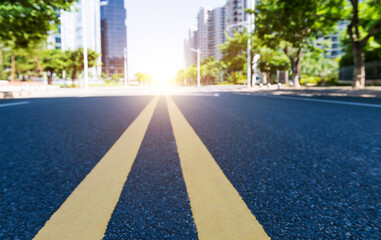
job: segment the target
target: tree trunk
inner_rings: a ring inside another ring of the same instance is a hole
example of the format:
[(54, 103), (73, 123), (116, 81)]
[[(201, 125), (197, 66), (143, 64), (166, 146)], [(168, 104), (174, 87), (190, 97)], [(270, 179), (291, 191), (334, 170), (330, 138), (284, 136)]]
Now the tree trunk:
[(52, 77), (53, 73), (50, 71), (48, 75), (48, 85), (52, 85)]
[(74, 81), (75, 81), (76, 71), (73, 71), (71, 79), (72, 79), (72, 88), (75, 88)]
[(353, 51), (354, 59), (353, 81), (353, 88), (358, 89), (363, 89), (365, 86), (365, 72), (364, 55), (363, 50), (358, 42), (355, 42), (352, 47)]
[(11, 61), (11, 80), (14, 81), (15, 81), (16, 70), (15, 61), (15, 56), (13, 51), (12, 50)]
[(273, 84), (274, 84), (273, 79), (273, 75), (271, 71), (269, 73), (268, 71), (268, 76), (269, 78), (268, 83)]
[(292, 76), (295, 89), (296, 88), (300, 88), (300, 84), (299, 80), (300, 76), (300, 65), (301, 61), (302, 51), (301, 47), (300, 47), (297, 53), (297, 60), (295, 62), (295, 71), (293, 71), (293, 76)]

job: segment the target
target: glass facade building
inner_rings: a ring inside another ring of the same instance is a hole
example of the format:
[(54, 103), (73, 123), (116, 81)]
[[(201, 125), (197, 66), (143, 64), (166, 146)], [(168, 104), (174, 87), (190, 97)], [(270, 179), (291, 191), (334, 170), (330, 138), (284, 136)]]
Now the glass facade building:
[(127, 46), (126, 9), (124, 5), (125, 0), (108, 0), (106, 5), (101, 7), (101, 28), (102, 62), (103, 63), (102, 70), (106, 75), (110, 76), (114, 74), (119, 74), (124, 77), (124, 65), (125, 57), (124, 50)]

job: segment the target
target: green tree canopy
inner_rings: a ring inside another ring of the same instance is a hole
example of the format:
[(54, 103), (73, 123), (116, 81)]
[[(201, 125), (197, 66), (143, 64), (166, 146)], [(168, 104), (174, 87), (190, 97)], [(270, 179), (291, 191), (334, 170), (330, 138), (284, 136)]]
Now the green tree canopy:
[(185, 73), (183, 69), (182, 69), (178, 71), (173, 81), (176, 84), (181, 86), (184, 85), (185, 75)]
[[(239, 79), (236, 78), (242, 78), (242, 73), (246, 72), (247, 66), (247, 45), (248, 35), (246, 31), (238, 33), (236, 31), (232, 37), (227, 36), (227, 40), (224, 44), (220, 46), (220, 50), (224, 56), (221, 60), (226, 66), (229, 72), (233, 77), (233, 82), (235, 82)], [(278, 70), (283, 71), (288, 70), (290, 67), (289, 61), (287, 57), (283, 51), (277, 46), (273, 46), (273, 48), (267, 47), (263, 42), (257, 35), (253, 35), (251, 40), (251, 65), (253, 65), (253, 58), (255, 54), (260, 54), (260, 59), (258, 63), (258, 67), (260, 71), (264, 72), (269, 73), (270, 77)], [(252, 69), (252, 74), (254, 74), (254, 69)]]
[(341, 7), (343, 0), (261, 0), (255, 12), (256, 16), (256, 34), (268, 47), (276, 49), (281, 45), (289, 58), (293, 74), (293, 79), (295, 86), (299, 86), (300, 63), (302, 50), (304, 46), (313, 42), (312, 37), (321, 36), (328, 33), (333, 30), (344, 11)]
[(4, 44), (12, 46), (14, 48), (26, 48), (32, 43), (38, 43), (45, 39), (50, 30), (54, 29), (54, 25), (59, 22), (58, 14), (60, 10), (69, 10), (71, 4), (77, 0), (2, 0), (0, 3), (0, 41)]
[(138, 72), (134, 75), (136, 76), (136, 80), (141, 84), (148, 84), (152, 83), (153, 79), (151, 75), (149, 74)]
[(42, 64), (43, 70), (48, 72), (48, 84), (52, 84), (52, 78), (54, 73), (59, 73), (66, 69), (66, 63), (64, 54), (65, 53), (60, 50), (54, 49), (48, 49), (50, 50), (45, 50), (43, 51)]
[[(343, 18), (349, 22), (347, 29), (348, 37), (351, 47), (354, 65), (353, 80), (353, 87), (358, 88), (364, 88), (365, 84), (365, 70), (364, 63), (366, 55), (364, 53), (368, 52), (368, 57), (371, 52), (380, 48), (379, 36), (381, 27), (381, 0), (365, 0), (361, 1), (355, 0), (351, 0), (350, 3), (346, 2), (345, 9), (347, 14)], [(378, 42), (374, 41), (378, 39)], [(370, 49), (375, 48), (377, 49)]]
[[(74, 81), (78, 76), (84, 69), (84, 61), (83, 48), (80, 48), (75, 50), (74, 51), (70, 50), (65, 51), (63, 56), (62, 57), (62, 61), (66, 62), (65, 67), (65, 68), (67, 72), (71, 77), (73, 86), (74, 88)], [(88, 59), (88, 66), (89, 68), (97, 66), (97, 60), (100, 55), (100, 54), (93, 50), (89, 49), (87, 49)]]

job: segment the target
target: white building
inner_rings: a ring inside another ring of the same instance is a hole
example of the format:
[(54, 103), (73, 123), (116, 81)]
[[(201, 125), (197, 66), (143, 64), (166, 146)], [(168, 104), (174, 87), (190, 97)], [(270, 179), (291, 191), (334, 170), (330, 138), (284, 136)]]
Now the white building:
[(59, 27), (56, 32), (56, 30), (51, 30), (47, 38), (47, 46), (46, 44), (47, 49), (61, 49), (61, 41), (60, 26)]
[[(72, 6), (71, 11), (61, 11), (60, 17), (61, 25), (61, 48), (63, 51), (70, 50), (74, 50), (78, 48), (84, 47), (84, 43), (88, 49), (91, 49), (101, 54), (101, 39), (100, 16), (100, 0), (80, 0)], [(90, 75), (94, 79), (100, 76), (102, 71), (101, 66), (101, 56), (98, 59), (98, 66), (95, 68), (89, 69)], [(83, 23), (86, 27), (84, 32), (83, 29)], [(84, 41), (84, 33), (86, 38), (86, 44)]]
[(245, 11), (246, 8), (248, 8), (247, 3), (250, 0), (228, 0), (225, 6), (225, 30), (231, 37), (236, 29), (238, 32), (242, 32), (245, 28), (247, 26), (243, 23), (247, 21), (247, 15)]
[(209, 43), (209, 34), (208, 36), (209, 31), (208, 27), (209, 27), (208, 21), (209, 17), (209, 14), (212, 9), (205, 7), (201, 7), (201, 8), (197, 16), (198, 25), (197, 38), (198, 47), (201, 51), (201, 59), (209, 57), (209, 49), (208, 45)]
[(185, 39), (184, 44), (184, 52), (185, 62), (185, 66), (188, 67), (192, 65), (197, 63), (197, 54), (190, 49), (196, 49), (198, 48), (197, 39), (197, 27), (191, 27), (189, 30), (189, 34), (187, 39)]
[(221, 8), (216, 8), (209, 12), (208, 33), (208, 56), (214, 56), (219, 61), (222, 57), (222, 53), (218, 50), (218, 46), (224, 43), (225, 41), (225, 8), (223, 7), (219, 7)]
[[(225, 32), (232, 37), (235, 31), (241, 32), (244, 31), (247, 26), (247, 15), (245, 11), (249, 6), (248, 5), (252, 0), (227, 0), (226, 4), (222, 7), (212, 9), (207, 7), (202, 7), (198, 13), (197, 18), (197, 31), (193, 30), (189, 30), (192, 32), (184, 42), (184, 54), (187, 67), (195, 63), (194, 56), (197, 56), (189, 50), (192, 48), (197, 48), (201, 50), (201, 58), (205, 58), (213, 56), (218, 60), (222, 59), (222, 54), (219, 50), (219, 46), (225, 42)], [(257, 4), (260, 1), (256, 0)]]

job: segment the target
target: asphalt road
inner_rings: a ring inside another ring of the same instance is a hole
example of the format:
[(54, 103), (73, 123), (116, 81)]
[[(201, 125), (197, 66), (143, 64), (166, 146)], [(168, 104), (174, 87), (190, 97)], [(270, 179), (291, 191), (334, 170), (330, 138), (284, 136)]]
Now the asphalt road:
[[(173, 96), (173, 100), (248, 208), (271, 239), (381, 239), (381, 99), (364, 100), (360, 98), (316, 98), (312, 101), (296, 97), (288, 98), (226, 92), (217, 94)], [(153, 96), (122, 96), (116, 97), (98, 97), (0, 100), (0, 239), (32, 239), (72, 193), (143, 110)], [(104, 239), (198, 239), (197, 226), (188, 194), (165, 98), (160, 97), (144, 138), (104, 233)], [(345, 104), (329, 101), (343, 101)]]

